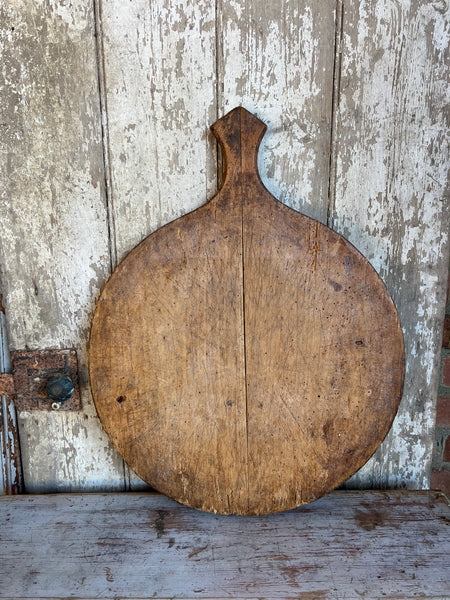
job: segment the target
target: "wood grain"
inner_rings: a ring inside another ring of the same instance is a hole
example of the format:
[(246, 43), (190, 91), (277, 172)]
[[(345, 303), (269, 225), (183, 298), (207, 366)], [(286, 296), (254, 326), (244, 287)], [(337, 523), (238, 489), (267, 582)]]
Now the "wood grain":
[[(205, 203), (217, 191), (217, 146), (207, 126), (217, 118), (216, 97), (216, 14), (214, 4), (206, 0), (159, 0), (150, 3), (146, 0), (125, 3), (120, 0), (96, 0), (98, 45), (107, 183), (111, 262), (114, 266), (145, 237), (159, 227)], [(139, 490), (148, 487), (131, 472), (126, 472), (126, 489)]]
[[(246, 476), (245, 405), (242, 308), (241, 210), (239, 205), (217, 201), (162, 228), (139, 245), (118, 268), (103, 292), (96, 310), (90, 342), (90, 362), (91, 384), (98, 413), (109, 436), (125, 460), (144, 480), (184, 502), (198, 506), (208, 503), (211, 484), (230, 512), (239, 511), (239, 491)], [(234, 466), (222, 463), (224, 455)], [(226, 392), (226, 397), (217, 396), (218, 390)], [(214, 501), (204, 508), (213, 510)], [(237, 497), (229, 496), (232, 489)]]
[(250, 518), (217, 516), (193, 511), (160, 496), (135, 494), (28, 496), (0, 499), (0, 599), (31, 598), (35, 600), (52, 598), (90, 600), (94, 598), (155, 599), (179, 598), (188, 599), (256, 598), (310, 600), (379, 600), (448, 599), (449, 509), (443, 496), (427, 492), (337, 492), (301, 509), (278, 515)]
[(27, 0), (20, 0), (1, 5), (1, 89), (0, 122), (2, 128), (0, 214), (0, 265), (10, 349), (77, 348), (80, 362), (80, 377), (84, 408), (82, 413), (50, 414), (22, 413), (18, 416), (25, 487), (30, 492), (123, 488), (123, 463), (114, 452), (96, 417), (88, 387), (86, 341), (96, 296), (109, 271), (108, 235), (106, 217), (92, 4), (86, 0), (76, 2), (54, 1), (43, 4)]
[(319, 0), (313, 3), (302, 0), (279, 0), (269, 3), (240, 0), (217, 0), (217, 118), (238, 105), (242, 105), (266, 123), (269, 129), (263, 140), (259, 160), (259, 170), (264, 184), (273, 195), (287, 205), (326, 224), (328, 200), (329, 158), (331, 136), (335, 3), (327, 0)]
[(449, 206), (448, 197), (448, 137), (442, 133), (447, 130), (448, 106), (448, 67), (446, 55), (450, 39), (449, 11), (448, 3), (438, 2), (425, 3), (417, 1), (402, 3), (380, 0), (374, 3), (345, 0), (340, 47), (340, 80), (336, 97), (336, 123), (334, 155), (336, 159), (334, 199), (330, 215), (330, 226), (353, 242), (372, 264), (386, 283), (399, 312), (405, 338), (407, 367), (404, 398), (390, 434), (373, 459), (349, 485), (364, 488), (368, 486), (383, 488), (407, 486), (413, 488), (428, 488), (434, 435), (434, 414), (439, 373), (439, 356), (447, 274)]
[[(1, 6), (1, 179), (0, 262), (11, 348), (76, 347), (82, 360), (84, 417), (20, 415), (25, 475), (30, 491), (81, 489), (128, 489), (142, 484), (129, 476), (99, 427), (86, 384), (86, 341), (93, 304), (113, 265), (149, 232), (205, 202), (216, 191), (216, 145), (207, 125), (233, 105), (244, 104), (270, 125), (259, 160), (263, 183), (283, 202), (327, 223), (327, 188), (330, 175), (331, 206), (328, 224), (348, 238), (366, 255), (384, 279), (399, 310), (405, 333), (408, 370), (405, 396), (391, 434), (368, 466), (350, 484), (356, 487), (386, 486), (428, 487), (440, 338), (444, 303), (447, 223), (445, 94), (448, 88), (445, 53), (448, 42), (448, 10), (443, 3), (345, 2), (341, 29), (342, 3), (278, 1), (270, 4), (234, 0), (224, 3), (156, 0), (127, 3), (114, 0), (99, 0), (93, 3), (52, 0), (44, 5), (22, 0)], [(93, 20), (97, 21), (105, 165), (103, 173)], [(182, 141), (184, 164), (172, 146), (174, 136)], [(330, 106), (334, 87), (334, 115)]]
[(106, 285), (95, 311), (90, 342), (90, 371), (93, 396), (101, 420), (112, 441), (128, 464), (150, 485), (186, 505), (218, 513), (259, 514), (282, 511), (311, 501), (340, 484), (369, 458), (389, 429), (401, 398), (404, 366), (403, 340), (395, 307), (378, 275), (356, 249), (331, 230), (276, 201), (262, 185), (257, 170), (257, 151), (266, 126), (244, 108), (235, 108), (211, 127), (221, 144), (226, 166), (223, 186), (210, 203), (156, 231), (127, 256)]
[(168, 222), (199, 206), (216, 191), (216, 153), (207, 125), (216, 119), (215, 5), (207, 0), (168, 0), (152, 2), (141, 0), (126, 4), (119, 0), (97, 0), (101, 42), (100, 52), (103, 80), (103, 104), (106, 148), (109, 162), (108, 181), (113, 252), (119, 261), (148, 234)]

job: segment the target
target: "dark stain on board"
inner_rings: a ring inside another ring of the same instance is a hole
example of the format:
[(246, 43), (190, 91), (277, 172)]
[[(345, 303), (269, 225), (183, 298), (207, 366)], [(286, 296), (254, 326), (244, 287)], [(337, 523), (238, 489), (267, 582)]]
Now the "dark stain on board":
[(356, 511), (355, 516), (355, 521), (358, 526), (368, 531), (371, 531), (378, 527), (384, 527), (386, 519), (386, 515), (385, 511), (374, 509), (373, 510), (363, 511)]
[(331, 279), (328, 279), (328, 281), (332, 287), (333, 287), (334, 291), (338, 292), (338, 291), (342, 290), (342, 285), (338, 283)]
[(154, 525), (157, 532), (157, 538), (159, 539), (166, 533), (165, 526), (165, 518), (169, 515), (168, 511), (160, 509), (156, 511), (158, 515), (154, 522)]

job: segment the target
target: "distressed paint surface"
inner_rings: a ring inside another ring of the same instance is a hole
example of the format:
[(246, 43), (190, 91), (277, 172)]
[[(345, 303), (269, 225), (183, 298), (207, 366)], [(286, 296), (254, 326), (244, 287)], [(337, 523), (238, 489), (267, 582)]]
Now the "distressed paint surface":
[[(83, 414), (20, 414), (20, 426), (26, 490), (31, 491), (139, 488), (140, 480), (130, 475), (104, 435), (91, 402), (86, 369), (86, 343), (95, 300), (113, 267), (146, 235), (211, 198), (217, 186), (217, 152), (209, 124), (240, 103), (270, 125), (261, 150), (259, 165), (264, 185), (285, 203), (337, 229), (365, 254), (384, 279), (399, 310), (405, 334), (408, 367), (404, 401), (391, 433), (372, 461), (347, 485), (427, 487), (430, 466), (440, 330), (443, 313), (447, 224), (445, 192), (447, 151), (443, 107), (447, 90), (444, 56), (448, 42), (448, 8), (444, 2), (347, 1), (311, 3), (283, 0), (270, 4), (219, 0), (216, 6), (204, 0), (165, 0), (126, 2), (103, 0), (77, 2), (17, 0), (1, 7), (1, 119), (0, 264), (11, 349), (77, 346), (81, 369)], [(339, 32), (335, 69), (335, 29)], [(97, 24), (97, 44), (94, 38), (94, 20)]]
[(399, 600), (426, 599), (443, 600), (449, 597), (448, 566), (448, 507), (443, 496), (429, 492), (335, 492), (307, 507), (276, 515), (250, 518), (217, 516), (198, 512), (154, 494), (69, 495), (0, 498), (0, 596), (1, 600), (65, 598), (89, 599), (98, 598), (144, 599), (157, 598), (243, 599), (342, 600)]
[(98, 11), (102, 42), (100, 50), (103, 73), (103, 108), (105, 113), (107, 150), (109, 159), (109, 184), (113, 245), (119, 261), (138, 243), (152, 231), (205, 203), (216, 188), (215, 144), (207, 126), (216, 119), (215, 94), (215, 6), (207, 0), (176, 0), (149, 2), (144, 0), (128, 3), (118, 0), (98, 0)]
[(259, 169), (262, 180), (271, 193), (283, 202), (313, 218), (326, 223), (328, 196), (329, 145), (330, 145), (335, 15), (334, 2), (323, 0), (315, 3), (284, 0), (272, 3), (218, 0), (218, 97), (219, 117), (238, 105), (242, 105), (264, 121), (268, 127), (259, 155)]
[(399, 312), (405, 338), (407, 368), (403, 400), (391, 431), (373, 459), (349, 482), (348, 486), (426, 488), (429, 484), (437, 387), (437, 372), (448, 257), (448, 209), (447, 170), (449, 151), (445, 122), (449, 101), (448, 71), (445, 61), (449, 40), (449, 10), (446, 3), (410, 1), (401, 3), (388, 0), (373, 2), (351, 0), (344, 3), (341, 49), (342, 59), (337, 113), (336, 146), (336, 188), (331, 214), (331, 226), (355, 244), (371, 262), (386, 283)]
[(90, 397), (87, 376), (86, 342), (94, 303), (109, 269), (109, 256), (104, 193), (93, 13), (91, 2), (37, 2), (33, 0), (18, 0), (12, 3), (3, 3), (1, 10), (1, 122), (2, 127), (0, 213), (0, 263), (10, 349), (77, 347), (80, 364), (80, 377), (84, 409), (82, 413), (54, 414), (21, 413), (19, 423), (25, 487), (28, 492), (115, 488), (123, 488), (123, 463), (113, 452), (100, 426)]
[[(321, 4), (314, 8), (287, 0), (270, 8), (257, 3), (253, 7), (242, 2), (219, 3), (216, 10), (212, 3), (177, 0), (151, 2), (139, 1), (129, 5), (119, 1), (99, 0), (97, 10), (101, 30), (100, 63), (108, 165), (112, 239), (112, 256), (120, 260), (144, 237), (160, 226), (200, 206), (212, 197), (217, 187), (216, 143), (208, 126), (237, 104), (252, 109), (269, 123), (269, 128), (262, 151), (261, 175), (268, 188), (296, 208), (302, 207), (310, 215), (326, 221), (330, 131), (334, 33), (334, 10)], [(131, 475), (132, 490), (140, 483)]]
[[(102, 78), (102, 100), (108, 168), (108, 190), (110, 210), (112, 263), (120, 261), (133, 247), (154, 230), (205, 203), (216, 190), (216, 145), (208, 127), (216, 118), (215, 6), (206, 0), (177, 0), (149, 2), (142, 0), (126, 4), (119, 0), (98, 0), (97, 7), (102, 43), (99, 49)], [(145, 485), (132, 472), (128, 473), (130, 489), (140, 489)]]

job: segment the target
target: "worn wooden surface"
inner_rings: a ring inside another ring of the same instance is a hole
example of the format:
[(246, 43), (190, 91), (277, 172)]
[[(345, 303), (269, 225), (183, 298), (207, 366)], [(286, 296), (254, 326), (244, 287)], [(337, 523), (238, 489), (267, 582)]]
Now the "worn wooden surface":
[(390, 428), (401, 398), (404, 372), (403, 339), (396, 310), (380, 278), (367, 261), (350, 244), (323, 225), (279, 203), (261, 184), (257, 168), (258, 148), (266, 128), (262, 121), (238, 106), (211, 127), (223, 149), (225, 177), (221, 189), (209, 203), (153, 233), (126, 257), (104, 288), (94, 315), (89, 354), (91, 386), (98, 414), (113, 443), (130, 467), (154, 488), (189, 506), (223, 514), (263, 514), (290, 509), (315, 499), (341, 484), (371, 456)]
[[(311, 215), (326, 222), (332, 86), (334, 30), (334, 12), (320, 3), (286, 1), (273, 10), (261, 3), (231, 2), (213, 4), (188, 0), (148, 2), (139, 0), (128, 5), (119, 0), (97, 0), (97, 9), (101, 31), (100, 64), (103, 73), (102, 88), (107, 156), (113, 263), (119, 260), (147, 235), (165, 223), (200, 206), (216, 192), (218, 167), (215, 142), (208, 125), (239, 103), (254, 111), (269, 124), (270, 129), (263, 143), (260, 166), (266, 184), (280, 199), (297, 208), (307, 206)], [(130, 487), (138, 490), (142, 484), (130, 474)], [(319, 194), (313, 198), (304, 192), (306, 186)], [(171, 141), (175, 136), (177, 140), (176, 149)]]
[(1, 4), (1, 125), (2, 129), (0, 211), (0, 264), (10, 349), (77, 348), (80, 365), (80, 382), (84, 408), (82, 413), (20, 413), (19, 420), (25, 487), (30, 492), (91, 489), (124, 489), (123, 463), (113, 450), (99, 423), (89, 395), (86, 345), (94, 301), (109, 272), (110, 261), (103, 172), (97, 73), (94, 38), (94, 18), (91, 1), (37, 3), (32, 0), (19, 0)]
[(447, 276), (449, 207), (448, 180), (449, 147), (447, 131), (449, 88), (448, 84), (449, 4), (444, 2), (393, 2), (385, 0), (369, 3), (352, 0), (344, 3), (340, 43), (339, 82), (336, 103), (336, 127), (334, 133), (335, 187), (330, 208), (330, 225), (356, 245), (375, 267), (387, 285), (398, 309), (404, 333), (407, 357), (404, 398), (390, 434), (374, 458), (350, 484), (360, 488), (368, 484), (380, 488), (399, 487), (405, 484), (411, 487), (427, 487), (434, 436), (434, 418), (441, 328)]
[[(155, 228), (203, 204), (216, 191), (216, 144), (207, 126), (228, 109), (241, 103), (268, 123), (270, 129), (261, 148), (260, 169), (266, 187), (284, 202), (322, 220), (347, 236), (379, 270), (399, 310), (406, 341), (408, 371), (404, 398), (392, 433), (352, 485), (428, 487), (437, 378), (436, 364), (444, 302), (447, 223), (445, 196), (447, 154), (444, 113), (447, 78), (444, 53), (448, 43), (448, 8), (442, 2), (346, 2), (342, 20), (342, 1), (249, 3), (242, 0), (216, 3), (166, 0), (129, 2), (97, 0), (93, 3), (52, 0), (45, 4), (19, 0), (1, 5), (1, 173), (0, 264), (11, 349), (76, 346), (81, 360), (84, 416), (21, 414), (20, 421), (26, 483), (30, 491), (134, 488), (143, 485), (124, 468), (98, 424), (86, 384), (86, 340), (95, 300), (113, 265)], [(99, 105), (103, 127), (103, 172)], [(94, 45), (94, 20), (98, 36)]]
[(284, 203), (324, 223), (327, 218), (330, 140), (331, 129), (335, 22), (335, 3), (328, 0), (309, 1), (279, 0), (270, 3), (241, 0), (217, 0), (217, 118), (240, 104), (267, 123), (268, 130), (262, 142), (259, 158), (259, 168), (264, 183), (270, 192)]
[(176, 598), (248, 598), (320, 600), (402, 600), (423, 599), (444, 600), (450, 597), (448, 570), (449, 537), (448, 528), (450, 512), (443, 496), (428, 492), (337, 492), (296, 511), (263, 517), (229, 517), (206, 514), (183, 507), (161, 496), (136, 494), (29, 496), (0, 498), (0, 598), (67, 599), (119, 598), (123, 599)]

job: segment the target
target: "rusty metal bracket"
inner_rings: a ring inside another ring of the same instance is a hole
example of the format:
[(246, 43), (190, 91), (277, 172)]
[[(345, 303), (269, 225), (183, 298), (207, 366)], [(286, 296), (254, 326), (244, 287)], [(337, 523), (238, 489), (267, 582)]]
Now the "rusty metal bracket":
[(0, 373), (0, 395), (9, 396), (9, 397), (14, 395), (15, 391), (14, 378), (12, 374)]
[[(81, 401), (78, 378), (78, 370), (77, 355), (75, 349), (67, 349), (63, 350), (39, 350), (31, 351), (27, 350), (15, 351), (11, 353), (12, 365), (12, 374), (0, 374), (0, 395), (13, 396), (17, 411), (31, 410), (48, 411), (54, 410), (65, 411), (76, 411), (81, 409)], [(69, 399), (58, 402), (48, 396), (47, 391), (47, 385), (56, 377), (70, 378), (73, 384), (73, 393)]]

